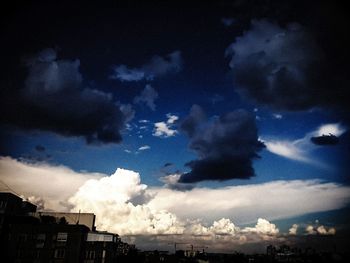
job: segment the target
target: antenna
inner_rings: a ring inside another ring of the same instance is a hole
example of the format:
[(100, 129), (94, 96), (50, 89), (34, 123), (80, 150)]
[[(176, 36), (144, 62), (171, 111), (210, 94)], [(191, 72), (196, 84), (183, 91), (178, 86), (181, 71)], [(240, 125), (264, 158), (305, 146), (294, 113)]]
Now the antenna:
[(0, 180), (0, 183), (4, 185), (7, 189), (14, 193), (18, 196), (20, 196), (20, 194), (19, 194), (15, 191), (7, 184), (2, 180)]
[(174, 245), (174, 254), (176, 254), (177, 249), (177, 245), (182, 244), (188, 244), (190, 243), (178, 242), (175, 242), (171, 243), (167, 243), (170, 245)]
[(78, 226), (80, 219), (80, 212), (81, 210), (79, 208), (78, 219), (76, 223)]

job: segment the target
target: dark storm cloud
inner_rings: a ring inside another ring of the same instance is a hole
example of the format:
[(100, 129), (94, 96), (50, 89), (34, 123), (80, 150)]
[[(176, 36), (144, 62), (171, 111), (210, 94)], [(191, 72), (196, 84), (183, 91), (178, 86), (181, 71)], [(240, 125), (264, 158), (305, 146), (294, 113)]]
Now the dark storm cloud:
[(193, 137), (199, 128), (201, 124), (203, 124), (207, 119), (207, 117), (204, 111), (201, 107), (197, 105), (193, 105), (190, 110), (190, 112), (188, 116), (183, 120), (180, 127), (181, 131), (185, 133), (191, 138)]
[(258, 140), (257, 129), (254, 116), (244, 110), (237, 110), (223, 115), (211, 121), (207, 122), (203, 111), (199, 106), (194, 105), (191, 110), (189, 115), (182, 123), (180, 129), (188, 135), (190, 139), (189, 147), (196, 152), (199, 158), (188, 163), (187, 166), (191, 168), (190, 172), (181, 175), (178, 183), (192, 183), (207, 180), (226, 180), (239, 178), (242, 179), (247, 179), (255, 175), (252, 165), (252, 160), (258, 157), (257, 153), (264, 147), (263, 143)]
[(156, 107), (155, 103), (153, 102), (158, 98), (158, 94), (156, 90), (150, 85), (146, 85), (145, 89), (137, 96), (134, 99), (134, 103), (144, 103), (153, 111), (155, 111)]
[(252, 20), (250, 30), (247, 31), (227, 48), (226, 55), (233, 56), (230, 63), (234, 76), (235, 89), (243, 96), (250, 99), (260, 104), (269, 106), (275, 109), (280, 110), (296, 111), (309, 109), (314, 107), (335, 106), (344, 99), (345, 93), (341, 95), (344, 90), (344, 83), (335, 81), (334, 69), (329, 68), (327, 55), (313, 36), (307, 29), (300, 25), (295, 23), (290, 23), (285, 28), (265, 20)]
[(339, 143), (339, 138), (336, 136), (332, 134), (328, 134), (330, 135), (324, 135), (312, 137), (310, 139), (311, 142), (317, 145), (335, 145)]
[(110, 78), (115, 79), (122, 81), (131, 81), (152, 80), (157, 77), (164, 75), (168, 73), (175, 73), (181, 71), (183, 63), (183, 60), (180, 51), (174, 51), (166, 56), (165, 58), (160, 56), (155, 56), (146, 64), (140, 67), (136, 68), (130, 68), (125, 65), (118, 65), (113, 68), (114, 71)]
[(120, 131), (123, 127), (126, 117), (114, 101), (112, 95), (95, 89), (81, 87), (83, 79), (79, 69), (80, 64), (79, 60), (58, 60), (54, 49), (46, 49), (36, 55), (26, 60), (26, 66), (28, 73), (25, 82), (24, 87), (17, 89), (7, 89), (7, 92), (1, 96), (2, 122), (24, 128), (52, 131), (67, 136), (84, 136), (88, 142), (116, 143), (121, 141)]

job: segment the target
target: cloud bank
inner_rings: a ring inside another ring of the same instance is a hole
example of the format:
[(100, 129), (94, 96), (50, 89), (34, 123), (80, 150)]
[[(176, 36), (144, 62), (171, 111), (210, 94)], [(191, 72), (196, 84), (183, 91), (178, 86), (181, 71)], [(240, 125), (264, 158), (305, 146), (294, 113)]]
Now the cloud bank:
[[(0, 157), (0, 177), (1, 181), (5, 182), (9, 187), (25, 197), (30, 197), (44, 200), (44, 208), (62, 211), (67, 211), (68, 208), (67, 203), (68, 198), (80, 188), (88, 179), (101, 178), (106, 175), (98, 173), (94, 173), (76, 172), (64, 166), (55, 166), (45, 163), (30, 163), (13, 159), (10, 157)], [(0, 190), (10, 190), (5, 187), (5, 188)]]
[[(123, 236), (137, 236), (139, 242), (146, 236), (151, 243), (155, 239), (164, 245), (171, 239), (199, 242), (203, 242), (218, 249), (223, 248), (229, 244), (247, 244), (270, 240), (277, 240), (281, 238), (281, 234), (278, 228), (271, 220), (287, 218), (308, 213), (332, 210), (346, 206), (350, 200), (349, 187), (333, 183), (325, 183), (315, 180), (275, 181), (262, 184), (239, 186), (233, 186), (216, 189), (196, 188), (184, 192), (160, 187), (149, 187), (141, 182), (140, 176), (137, 172), (121, 169), (117, 169), (115, 173), (111, 175), (75, 172), (66, 167), (43, 164), (30, 164), (7, 157), (0, 157), (0, 179), (18, 193), (48, 209), (52, 209), (60, 211), (73, 211), (92, 212), (96, 214), (96, 222), (98, 229), (115, 232)], [(332, 234), (335, 230), (320, 228), (318, 224), (316, 230), (321, 234)], [(240, 226), (248, 223), (256, 225), (250, 226)], [(54, 182), (47, 185), (47, 181)]]

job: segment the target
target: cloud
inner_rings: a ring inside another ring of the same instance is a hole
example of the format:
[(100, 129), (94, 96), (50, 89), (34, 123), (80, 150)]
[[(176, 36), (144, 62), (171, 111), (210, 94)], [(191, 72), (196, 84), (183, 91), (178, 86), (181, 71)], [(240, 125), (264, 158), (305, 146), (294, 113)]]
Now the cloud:
[(312, 163), (312, 160), (308, 157), (306, 155), (306, 151), (299, 147), (300, 141), (298, 140), (292, 141), (270, 140), (263, 140), (264, 144), (266, 145), (266, 149), (272, 153), (279, 155), (286, 158), (294, 160), (308, 163)]
[(144, 123), (145, 124), (150, 122), (150, 121), (145, 119), (141, 119), (140, 121), (139, 119), (139, 123)]
[(113, 70), (114, 71), (110, 78), (115, 79), (122, 81), (137, 81), (146, 80), (150, 81), (157, 77), (165, 75), (169, 73), (176, 73), (182, 70), (183, 62), (182, 56), (180, 51), (175, 51), (164, 57), (158, 56), (154, 56), (149, 62), (140, 67), (136, 68), (129, 68), (125, 65), (119, 65), (114, 67)]
[[(176, 216), (166, 211), (155, 211), (150, 209), (144, 202), (148, 198), (145, 191), (148, 186), (141, 184), (139, 174), (132, 171), (121, 169), (117, 169), (115, 173), (97, 180), (93, 179), (86, 182), (68, 201), (73, 205), (75, 210), (80, 209), (85, 212), (90, 211), (94, 211), (99, 219), (97, 221), (97, 227), (100, 229), (106, 229), (117, 233), (121, 235), (130, 234), (177, 234), (182, 232), (182, 224), (177, 220)], [(137, 199), (142, 201), (136, 205), (132, 201)]]
[(147, 84), (145, 88), (141, 93), (141, 94), (135, 97), (134, 99), (134, 103), (144, 103), (153, 111), (155, 111), (156, 107), (155, 103), (153, 102), (158, 98), (158, 94), (157, 92), (152, 86)]
[(151, 149), (152, 148), (148, 145), (145, 145), (140, 147), (139, 146), (138, 151), (143, 151)]
[[(182, 240), (182, 242), (203, 243), (215, 250), (224, 250), (233, 245), (240, 246), (278, 240), (284, 237), (279, 232), (278, 228), (271, 220), (289, 218), (309, 213), (333, 210), (344, 207), (350, 203), (349, 187), (333, 183), (325, 183), (315, 180), (276, 181), (262, 184), (232, 186), (214, 189), (204, 188), (196, 188), (186, 191), (173, 190), (162, 187), (149, 187), (141, 182), (141, 176), (136, 172), (119, 168), (111, 175), (76, 172), (64, 166), (54, 166), (43, 163), (31, 164), (8, 157), (0, 157), (0, 179), (29, 200), (44, 205), (46, 209), (53, 209), (59, 211), (73, 211), (92, 212), (96, 214), (96, 225), (99, 230), (105, 230), (117, 233), (124, 237), (132, 236), (138, 240), (137, 245), (142, 247), (146, 245), (142, 240), (152, 240), (152, 246), (158, 244), (164, 248), (166, 244), (175, 240)], [(323, 227), (318, 224), (312, 227), (319, 235), (335, 233), (335, 229)], [(236, 224), (247, 224), (256, 222), (255, 226), (240, 227)]]
[(40, 199), (44, 203), (46, 208), (61, 211), (67, 211), (67, 207), (63, 204), (66, 204), (69, 197), (71, 197), (87, 180), (94, 178), (102, 178), (105, 174), (96, 173), (76, 172), (64, 166), (54, 166), (47, 163), (30, 163), (13, 159), (10, 157), (0, 157), (0, 179), (8, 185), (12, 189), (27, 198)]
[[(189, 219), (194, 220), (201, 219), (208, 223), (223, 217), (228, 218), (234, 218), (237, 223), (242, 224), (252, 223), (260, 217), (269, 220), (274, 220), (293, 217), (304, 214), (338, 209), (346, 206), (350, 200), (350, 194), (349, 187), (334, 183), (327, 183), (317, 180), (274, 181), (265, 183), (236, 186), (229, 186), (215, 189), (205, 188), (195, 188), (184, 192), (161, 187), (148, 187), (140, 183), (140, 175), (132, 171), (119, 170), (111, 179), (109, 175), (97, 173), (77, 172), (63, 166), (56, 166), (45, 163), (29, 163), (6, 157), (0, 157), (0, 179), (15, 191), (27, 197), (32, 196), (43, 198), (47, 207), (53, 209), (60, 210), (64, 209), (61, 203), (66, 203), (69, 198), (75, 195), (81, 186), (86, 185), (85, 189), (97, 187), (89, 193), (97, 193), (106, 187), (106, 191), (113, 188), (116, 193), (109, 193), (93, 196), (99, 200), (105, 200), (112, 196), (122, 196), (119, 200), (143, 200), (148, 200), (145, 204), (153, 211), (165, 210), (183, 220)], [(118, 189), (122, 185), (128, 189)], [(113, 184), (121, 184), (114, 188)], [(174, 182), (178, 179), (174, 176)], [(48, 181), (53, 182), (47, 185)], [(91, 207), (92, 212), (95, 207)]]
[(168, 117), (167, 123), (170, 124), (174, 124), (179, 118), (178, 116), (170, 114), (169, 112), (167, 115), (166, 113), (167, 119)]
[(56, 51), (52, 49), (45, 49), (29, 59), (27, 59), (26, 66), (28, 74), (26, 78), (24, 87), (11, 88), (11, 90), (5, 89), (6, 94), (0, 94), (1, 99), (0, 104), (2, 114), (1, 119), (2, 123), (16, 126), (26, 129), (34, 129), (50, 131), (66, 136), (84, 136), (88, 142), (117, 143), (121, 141), (121, 136), (120, 131), (123, 127), (127, 118), (115, 102), (112, 95), (99, 90), (83, 87), (83, 77), (79, 70), (80, 64), (80, 60), (63, 60), (57, 59)]
[(173, 163), (168, 163), (170, 162), (166, 163), (162, 166), (164, 167), (168, 167), (173, 165)]
[(336, 136), (341, 136), (347, 130), (344, 126), (339, 123), (327, 123), (329, 124), (324, 124), (320, 126), (316, 129), (313, 134), (316, 136), (326, 135), (328, 134), (332, 134)]
[(289, 230), (289, 235), (296, 235), (297, 234), (298, 226), (299, 228), (298, 224), (293, 224), (291, 228)]
[(270, 223), (268, 220), (261, 218), (259, 218), (255, 227), (247, 227), (243, 229), (243, 232), (253, 232), (265, 235), (276, 235), (279, 233), (279, 229), (277, 228), (275, 224)]
[(208, 222), (224, 217), (227, 218), (233, 218), (237, 224), (246, 224), (255, 222), (259, 217), (271, 220), (284, 219), (299, 216), (308, 213), (327, 211), (341, 208), (346, 206), (350, 200), (350, 194), (349, 187), (334, 183), (327, 183), (317, 180), (281, 180), (264, 183), (236, 186), (229, 186), (216, 189), (204, 188), (200, 188), (196, 187), (189, 191), (178, 191), (165, 188), (150, 188), (149, 192), (154, 198), (149, 202), (149, 206), (157, 210), (166, 210), (177, 215), (180, 218), (188, 218), (194, 220), (200, 218)]
[(329, 106), (330, 104), (340, 100), (339, 96), (342, 90), (341, 86), (334, 85), (335, 82), (330, 81), (328, 71), (322, 67), (327, 65), (324, 54), (316, 42), (313, 36), (302, 26), (296, 23), (292, 23), (283, 28), (276, 24), (265, 20), (252, 20), (250, 30), (247, 31), (226, 49), (226, 55), (232, 57), (230, 64), (234, 74), (235, 88), (242, 96), (251, 99), (259, 104), (266, 105), (275, 109), (292, 111), (303, 110), (321, 106)]
[(323, 225), (308, 225), (305, 229), (307, 235), (335, 235), (336, 233), (336, 229), (333, 227), (329, 227), (328, 229)]
[(313, 136), (310, 139), (311, 142), (316, 145), (335, 145), (339, 143), (339, 137), (344, 134), (347, 130), (344, 126), (339, 123), (332, 123), (328, 124), (325, 124), (320, 126), (317, 130), (312, 133)]
[(165, 122), (158, 122), (154, 123), (154, 127), (153, 136), (166, 138), (169, 137), (175, 136), (178, 132), (178, 131), (173, 129), (174, 123), (178, 120), (178, 116), (168, 113), (167, 115), (166, 113), (167, 121)]
[(21, 196), (22, 199), (27, 201), (37, 206), (37, 211), (41, 211), (45, 209), (45, 200), (43, 198), (34, 196), (29, 196), (27, 197)]
[(328, 123), (330, 124), (325, 124), (318, 127), (313, 133), (316, 136), (320, 136), (325, 135), (332, 134), (336, 136), (340, 136), (344, 133), (346, 132), (347, 128), (346, 128), (342, 125), (339, 123)]
[(189, 116), (184, 119), (181, 125), (181, 130), (188, 135), (190, 140), (189, 147), (198, 155), (199, 159), (190, 162), (186, 164), (192, 171), (183, 174), (179, 180), (182, 183), (192, 183), (207, 180), (226, 180), (238, 178), (243, 179), (247, 179), (255, 175), (252, 165), (252, 159), (257, 158), (257, 152), (263, 148), (263, 144), (257, 139), (257, 130), (254, 117), (244, 110), (237, 110), (218, 117), (211, 121), (207, 121), (203, 110), (195, 104), (191, 109)]
[(328, 134), (330, 135), (326, 135), (311, 137), (310, 140), (311, 142), (317, 145), (335, 145), (339, 143), (339, 141), (338, 137), (332, 134)]
[(232, 235), (236, 234), (239, 230), (240, 229), (233, 224), (230, 219), (223, 218), (218, 221), (214, 221), (212, 226), (209, 229), (213, 234), (218, 235)]
[(163, 182), (165, 187), (169, 188), (174, 190), (185, 191), (193, 189), (194, 185), (189, 184), (179, 183), (179, 180), (182, 174), (180, 173), (175, 173), (173, 174), (169, 174), (165, 176), (159, 178), (160, 181)]
[(171, 137), (176, 135), (177, 133), (177, 131), (176, 130), (172, 130), (165, 122), (158, 122), (153, 125), (155, 125), (155, 129), (153, 135), (153, 136), (160, 137)]
[(282, 119), (283, 117), (283, 115), (279, 114), (272, 114), (273, 118), (278, 119)]
[(189, 115), (183, 120), (182, 119), (181, 125), (180, 127), (182, 132), (186, 133), (190, 138), (194, 136), (199, 126), (207, 120), (207, 117), (204, 111), (200, 106), (195, 104), (191, 107)]
[(331, 123), (327, 124), (324, 124), (318, 127), (314, 130), (310, 132), (306, 133), (304, 137), (294, 140), (283, 139), (271, 137), (265, 137), (261, 139), (264, 143), (266, 145), (266, 149), (272, 153), (292, 160), (299, 161), (314, 165), (323, 168), (328, 169), (329, 167), (325, 164), (318, 161), (310, 154), (317, 147), (313, 144), (320, 145), (325, 145), (337, 142), (338, 138), (331, 135), (323, 135), (326, 133), (328, 134), (332, 132), (337, 135), (340, 136), (346, 132), (346, 128), (345, 128), (338, 123)]
[(114, 74), (109, 77), (112, 79), (118, 79), (122, 81), (139, 81), (145, 78), (145, 72), (141, 69), (133, 68), (135, 69), (130, 69), (125, 65), (114, 66)]
[(128, 130), (130, 127), (131, 126), (127, 123), (130, 122), (135, 116), (135, 111), (131, 104), (119, 104), (118, 102), (119, 108), (120, 106), (120, 111), (123, 113), (125, 122), (125, 126)]
[(308, 225), (305, 229), (305, 231), (308, 233), (306, 234), (313, 235), (317, 233), (317, 231), (315, 231), (313, 226), (312, 225)]

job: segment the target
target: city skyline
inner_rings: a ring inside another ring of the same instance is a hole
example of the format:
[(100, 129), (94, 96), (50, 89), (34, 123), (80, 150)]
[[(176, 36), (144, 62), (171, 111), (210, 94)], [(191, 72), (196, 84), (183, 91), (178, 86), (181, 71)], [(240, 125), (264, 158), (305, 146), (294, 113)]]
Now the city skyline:
[(3, 11), (1, 32), (5, 40), (2, 44), (3, 61), (0, 96), (1, 111), (0, 152), (0, 191), (11, 190), (44, 210), (95, 213), (97, 229), (115, 233), (142, 249), (172, 249), (169, 243), (187, 243), (207, 246), (212, 252), (265, 251), (267, 244), (311, 244), (325, 248), (330, 242), (344, 248), (348, 240), (350, 191), (349, 182), (349, 128), (347, 60), (346, 13), (341, 5), (324, 1), (221, 1), (213, 3), (190, 2), (186, 4), (131, 1), (95, 5), (78, 1), (74, 3), (50, 3), (41, 2), (10, 6)]

